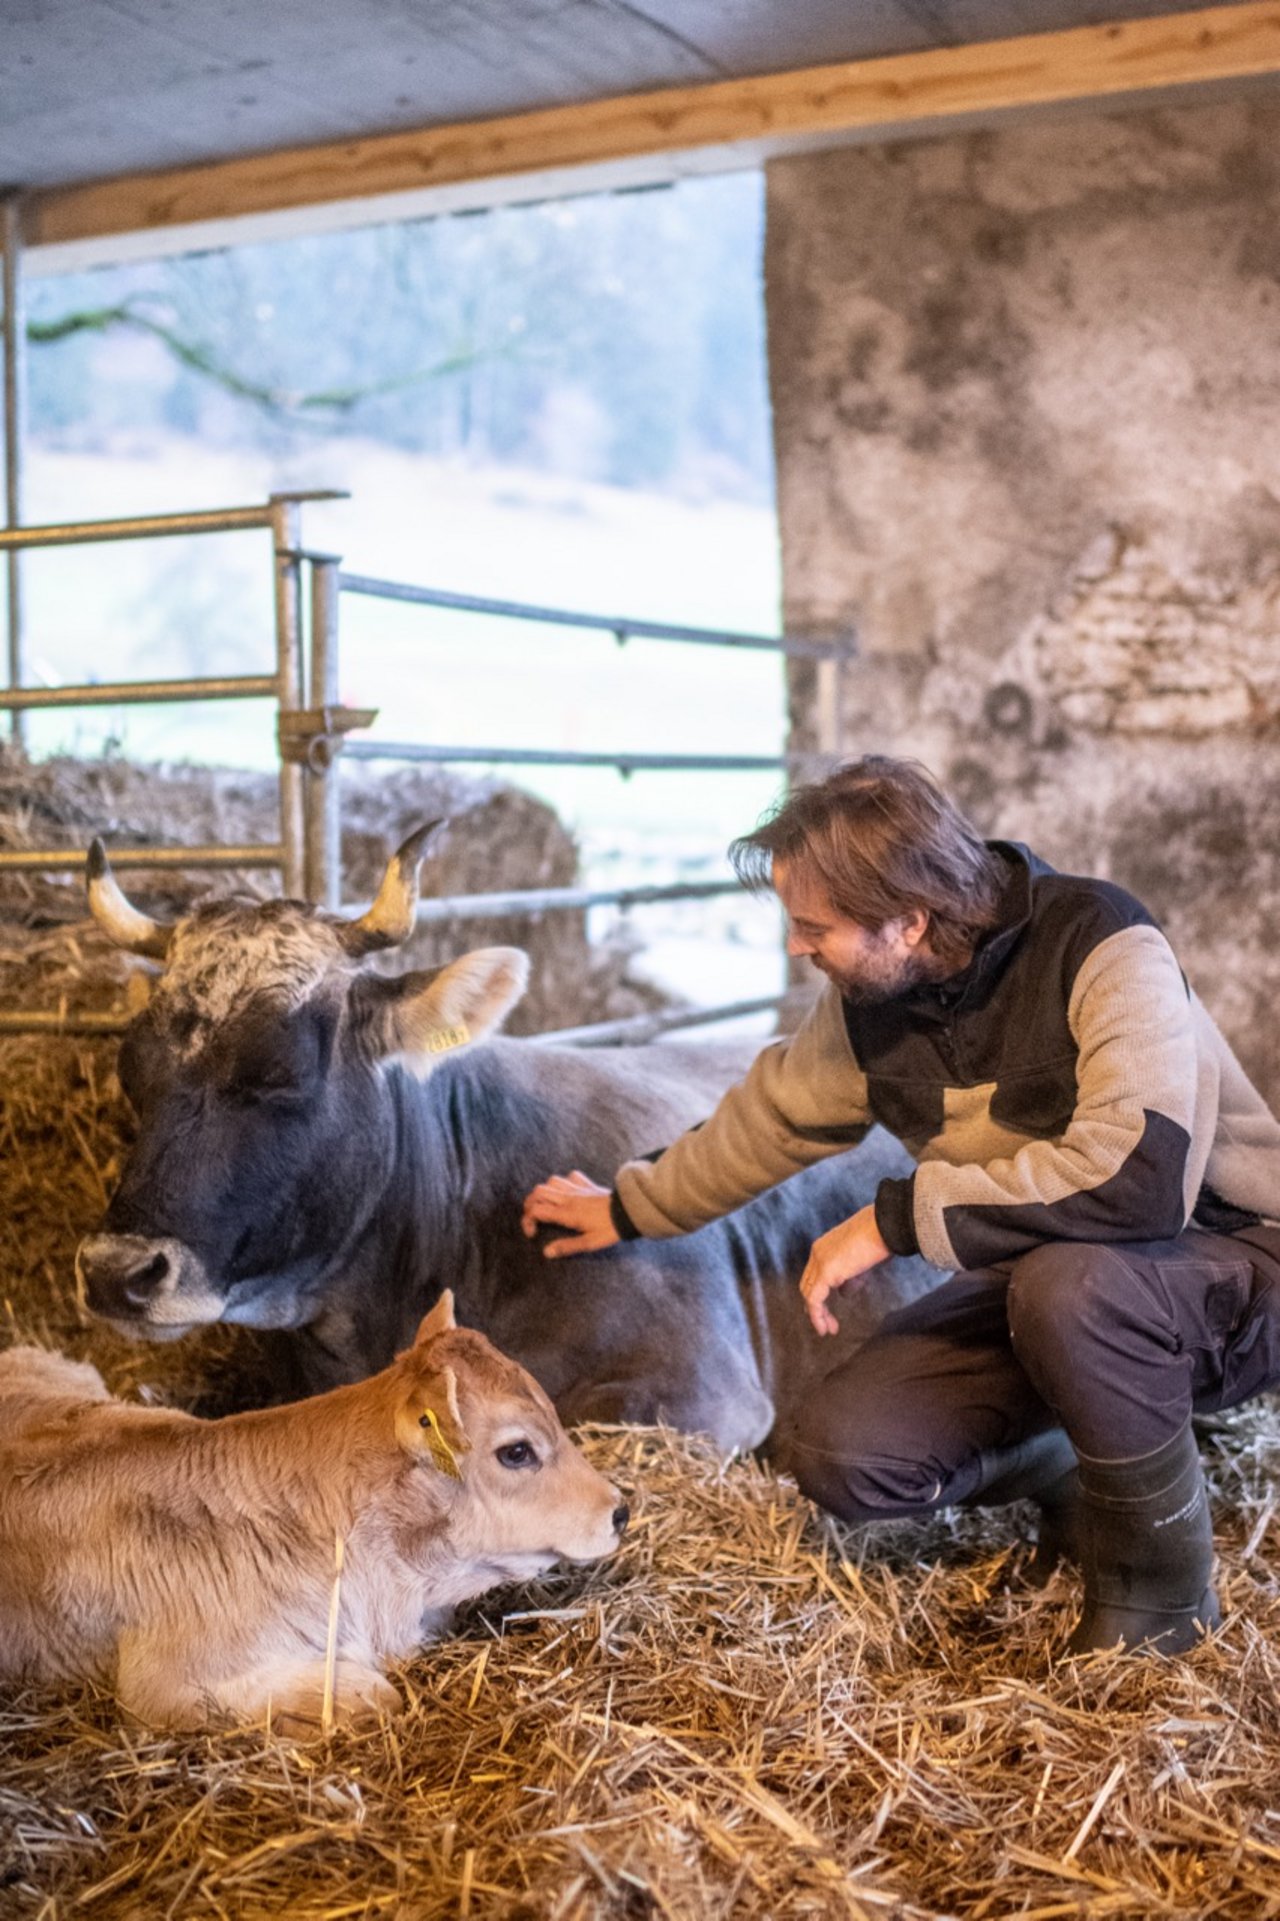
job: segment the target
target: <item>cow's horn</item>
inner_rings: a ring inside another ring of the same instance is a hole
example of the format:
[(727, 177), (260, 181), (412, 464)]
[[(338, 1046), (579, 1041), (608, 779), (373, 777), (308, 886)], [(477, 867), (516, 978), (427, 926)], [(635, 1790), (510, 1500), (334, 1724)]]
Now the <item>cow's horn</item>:
[(86, 866), (88, 900), (92, 916), (116, 945), (135, 953), (159, 959), (165, 959), (173, 931), (172, 926), (153, 919), (134, 907), (121, 890), (112, 872), (102, 840), (95, 837), (89, 848)]
[(346, 951), (355, 957), (402, 943), (413, 930), (418, 899), (418, 873), (427, 839), (443, 823), (437, 818), (419, 828), (405, 840), (388, 864), (376, 897), (365, 914), (354, 920), (339, 923), (339, 936)]

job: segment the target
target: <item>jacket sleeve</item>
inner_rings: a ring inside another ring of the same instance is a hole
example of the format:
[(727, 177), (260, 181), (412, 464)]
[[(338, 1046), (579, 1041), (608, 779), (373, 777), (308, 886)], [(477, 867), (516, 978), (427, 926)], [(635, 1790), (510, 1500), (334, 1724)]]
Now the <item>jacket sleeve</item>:
[(919, 1251), (940, 1267), (973, 1268), (1012, 1258), (1048, 1241), (1119, 1241), (1157, 1239), (1181, 1232), (1196, 1196), (1187, 1196), (1189, 1159), (1196, 1109), (1197, 1055), (1190, 996), (1174, 955), (1158, 929), (1140, 924), (1113, 934), (1088, 953), (1072, 984), (1067, 1017), (1077, 1048), (1077, 1097), (1071, 1120), (1059, 1137), (1029, 1142), (1009, 1157), (982, 1165), (950, 1165), (943, 1159), (928, 1159), (907, 1182), (883, 1184), (877, 1199), (877, 1218), (911, 1221)]
[(615, 1192), (628, 1223), (643, 1237), (666, 1237), (691, 1231), (736, 1209), (761, 1192), (816, 1161), (847, 1150), (863, 1138), (871, 1126), (866, 1081), (852, 1054), (837, 990), (828, 985), (796, 1034), (766, 1045), (743, 1080), (728, 1091), (705, 1123), (680, 1137), (656, 1159), (626, 1163), (616, 1177)]

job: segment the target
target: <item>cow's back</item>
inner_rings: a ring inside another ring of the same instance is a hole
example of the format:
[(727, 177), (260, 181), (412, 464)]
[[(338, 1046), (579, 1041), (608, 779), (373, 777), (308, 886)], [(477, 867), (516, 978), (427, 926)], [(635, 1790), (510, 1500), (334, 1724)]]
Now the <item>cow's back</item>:
[(758, 1049), (754, 1044), (656, 1042), (639, 1048), (597, 1049), (543, 1046), (503, 1038), (443, 1064), (429, 1085), (451, 1129), (462, 1124), (491, 1151), (497, 1182), (521, 1199), (531, 1184), (574, 1165), (606, 1184), (625, 1160), (659, 1151), (711, 1114), (723, 1093), (746, 1073)]

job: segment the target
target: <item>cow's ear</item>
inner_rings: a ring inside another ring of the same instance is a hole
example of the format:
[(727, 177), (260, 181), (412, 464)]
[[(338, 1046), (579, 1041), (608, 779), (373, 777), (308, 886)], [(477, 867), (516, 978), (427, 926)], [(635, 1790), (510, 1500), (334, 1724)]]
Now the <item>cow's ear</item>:
[(458, 1401), (456, 1377), (452, 1368), (446, 1367), (418, 1381), (397, 1412), (396, 1429), (397, 1441), (405, 1452), (432, 1465), (451, 1479), (462, 1479), (462, 1459), (471, 1446), (463, 1424)]
[(354, 1022), (366, 1045), (377, 1059), (396, 1059), (418, 1074), (427, 1074), (442, 1055), (492, 1034), (524, 993), (528, 978), (529, 958), (519, 949), (496, 947), (474, 951), (438, 971), (409, 973), (394, 980), (372, 975), (361, 976), (351, 988)]
[(456, 1329), (454, 1297), (451, 1289), (445, 1288), (435, 1305), (420, 1323), (414, 1342), (414, 1347), (421, 1347), (441, 1334)]
[(151, 999), (155, 974), (140, 965), (130, 970), (125, 980), (125, 1011), (128, 1019), (132, 1020), (147, 1008)]

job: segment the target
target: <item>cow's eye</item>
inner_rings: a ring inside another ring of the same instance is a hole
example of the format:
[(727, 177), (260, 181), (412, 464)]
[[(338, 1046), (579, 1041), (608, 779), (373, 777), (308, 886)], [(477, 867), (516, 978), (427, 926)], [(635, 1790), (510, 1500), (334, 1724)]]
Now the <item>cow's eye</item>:
[(503, 1467), (514, 1469), (538, 1466), (538, 1455), (532, 1444), (526, 1440), (518, 1440), (499, 1447), (496, 1451), (496, 1458)]
[(285, 1072), (259, 1078), (252, 1090), (253, 1094), (259, 1098), (277, 1101), (286, 1101), (300, 1097), (302, 1090), (292, 1075)]

